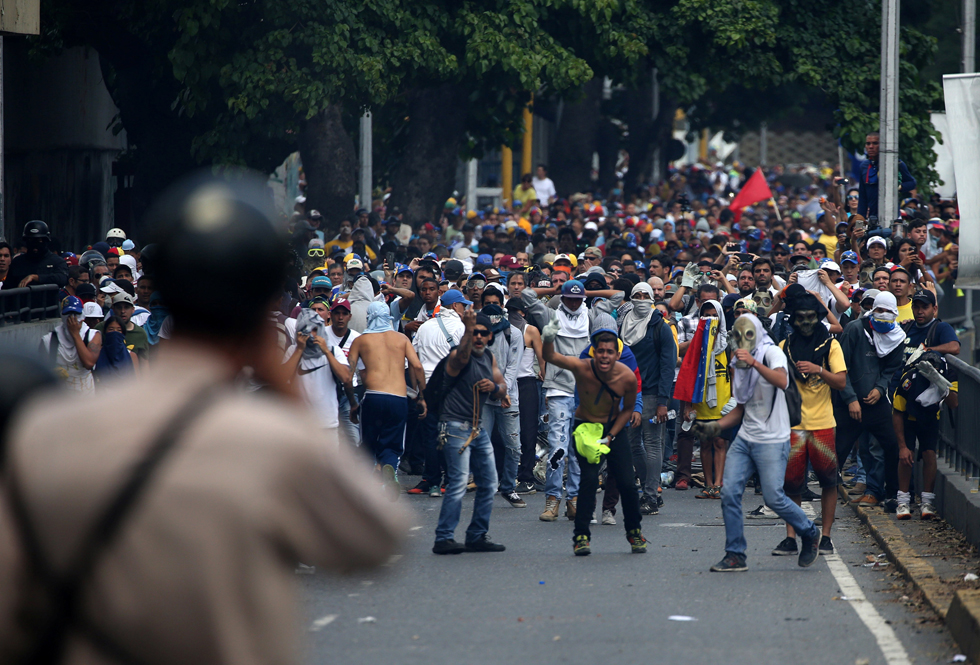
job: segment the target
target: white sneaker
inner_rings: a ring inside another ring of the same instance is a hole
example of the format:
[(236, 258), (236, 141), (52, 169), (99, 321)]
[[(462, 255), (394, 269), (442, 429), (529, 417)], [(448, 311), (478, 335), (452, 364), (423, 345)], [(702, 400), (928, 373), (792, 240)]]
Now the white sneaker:
[(911, 513), (909, 504), (905, 503), (899, 503), (896, 509), (896, 518), (899, 520), (907, 520), (911, 519)]
[(602, 525), (617, 525), (614, 515), (611, 510), (604, 510), (602, 513)]
[(936, 517), (936, 512), (934, 507), (931, 503), (927, 503), (927, 502), (922, 504), (920, 511), (920, 516), (922, 520), (930, 520)]

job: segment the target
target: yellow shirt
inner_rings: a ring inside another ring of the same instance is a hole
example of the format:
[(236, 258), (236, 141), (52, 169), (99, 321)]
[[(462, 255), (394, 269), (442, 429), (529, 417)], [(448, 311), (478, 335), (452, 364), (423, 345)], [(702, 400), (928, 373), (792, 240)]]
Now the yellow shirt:
[(900, 323), (905, 321), (915, 319), (912, 311), (911, 298), (909, 302), (904, 305), (898, 305), (898, 313), (897, 322)]
[(835, 235), (824, 233), (815, 241), (826, 247), (826, 255), (832, 259), (833, 259), (836, 251), (838, 241)]
[[(811, 375), (803, 382), (797, 380), (797, 384), (802, 400), (802, 416), (801, 423), (792, 429), (811, 431), (831, 429), (836, 426), (831, 399), (831, 389), (819, 376)], [(840, 344), (836, 339), (832, 339), (830, 349), (825, 361), (825, 367), (832, 373), (847, 371), (846, 365)], [(781, 349), (785, 349), (786, 339), (779, 343)]]
[(537, 192), (533, 186), (524, 189), (520, 183), (513, 189), (513, 197), (512, 201), (519, 201), (523, 204), (532, 199), (537, 199)]
[[(728, 359), (726, 351), (714, 357), (714, 365), (716, 380), (715, 384), (717, 401), (714, 409), (704, 402), (694, 404), (697, 420), (716, 420), (722, 417), (722, 410), (731, 397), (730, 379), (728, 372)], [(709, 347), (708, 352), (713, 353), (717, 337), (715, 337)], [(712, 321), (712, 331), (716, 334), (718, 322)]]

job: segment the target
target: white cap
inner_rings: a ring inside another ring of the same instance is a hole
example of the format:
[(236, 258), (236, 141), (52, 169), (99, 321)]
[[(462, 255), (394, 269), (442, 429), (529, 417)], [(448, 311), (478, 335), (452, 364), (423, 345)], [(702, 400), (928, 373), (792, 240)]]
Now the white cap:
[(345, 267), (347, 271), (354, 269), (359, 269), (363, 270), (364, 268), (363, 262), (359, 259), (355, 258), (348, 261)]
[(887, 243), (886, 239), (880, 236), (872, 236), (867, 242), (868, 247), (874, 244), (880, 244), (887, 248)]
[(835, 261), (829, 260), (830, 261), (825, 261), (820, 264), (819, 268), (825, 270), (832, 270), (838, 272), (842, 272), (840, 267)]
[(115, 238), (125, 240), (127, 237), (125, 233), (122, 229), (118, 228), (113, 228), (108, 231), (106, 235), (106, 239)]
[(82, 318), (102, 318), (103, 316), (102, 308), (95, 302), (89, 302), (84, 304)]
[(594, 222), (590, 221), (585, 223), (584, 228), (585, 229), (587, 230), (598, 231), (598, 227), (596, 223)]
[(107, 281), (102, 287), (101, 285), (100, 291), (107, 294), (111, 294), (124, 293), (124, 290), (120, 287), (113, 281)]

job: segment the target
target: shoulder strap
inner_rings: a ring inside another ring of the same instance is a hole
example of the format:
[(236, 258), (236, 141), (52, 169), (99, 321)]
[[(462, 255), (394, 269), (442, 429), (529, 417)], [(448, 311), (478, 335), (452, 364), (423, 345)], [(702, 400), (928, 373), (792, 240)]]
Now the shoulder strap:
[(435, 317), (437, 322), (443, 333), (446, 338), (446, 340), (450, 347), (455, 347), (452, 337), (445, 326), (441, 316), (437, 315)]
[(56, 330), (51, 330), (51, 337), (48, 350), (50, 355), (50, 359), (52, 363), (56, 363), (59, 350), (60, 342), (59, 338), (57, 334)]
[[(616, 393), (600, 378), (596, 369), (594, 359), (590, 359), (590, 366), (595, 377), (600, 383), (603, 390), (609, 393), (615, 403), (623, 397)], [(601, 397), (601, 390), (595, 402), (597, 404)]]
[(345, 334), (341, 339), (338, 346), (342, 349), (346, 343), (350, 335), (351, 331), (349, 327), (347, 331)]
[[(7, 487), (15, 523), (27, 555), (30, 573), (39, 579), (49, 600), (51, 609), (34, 635), (27, 662), (58, 662), (63, 654), (69, 631), (87, 622), (78, 616), (82, 605), (81, 594), (84, 586), (100, 557), (112, 544), (125, 520), (133, 511), (157, 468), (175, 448), (181, 436), (211, 405), (219, 392), (216, 386), (211, 385), (197, 393), (178, 410), (132, 469), (126, 479), (83, 540), (82, 545), (64, 573), (53, 570), (30, 516), (14, 465), (10, 464)], [(118, 657), (123, 652), (103, 635), (90, 635), (89, 640), (98, 647)]]

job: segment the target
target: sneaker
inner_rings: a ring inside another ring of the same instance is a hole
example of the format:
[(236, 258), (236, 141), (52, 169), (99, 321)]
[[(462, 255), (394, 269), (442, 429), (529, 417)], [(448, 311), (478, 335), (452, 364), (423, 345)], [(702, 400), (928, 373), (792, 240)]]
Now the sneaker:
[(528, 495), (535, 494), (537, 491), (533, 482), (527, 481), (517, 483), (515, 490), (516, 493), (522, 495)]
[(657, 499), (657, 507), (663, 507), (664, 503), (663, 497), (662, 496), (658, 494)]
[(710, 568), (710, 572), (743, 572), (747, 571), (746, 561), (744, 555), (740, 555), (726, 552), (725, 556), (721, 561)]
[(573, 552), (575, 556), (588, 556), (591, 552), (589, 536), (584, 535), (574, 536), (573, 543)]
[(880, 503), (885, 513), (897, 513), (898, 506), (899, 504), (895, 498), (891, 498), (884, 501)]
[(458, 554), (466, 551), (466, 547), (452, 539), (444, 540), (435, 541), (432, 550), (434, 554), (444, 555), (453, 554)]
[(901, 503), (897, 505), (895, 513), (898, 520), (911, 520), (911, 512), (909, 504), (905, 503)]
[(502, 552), (506, 549), (504, 545), (493, 542), (485, 532), (482, 536), (472, 541), (467, 541), (465, 545), (465, 550), (471, 552)]
[(814, 492), (807, 487), (803, 491), (801, 498), (802, 501), (821, 501), (821, 495)]
[(930, 520), (936, 517), (936, 512), (933, 504), (927, 502), (923, 502), (920, 511), (920, 518), (923, 520)]
[(675, 481), (674, 489), (680, 491), (685, 491), (689, 489), (689, 482), (686, 478), (682, 478)]
[(829, 536), (824, 536), (822, 535), (820, 539), (818, 547), (818, 551), (819, 555), (829, 555), (835, 553), (835, 549), (831, 539)]
[(640, 499), (639, 504), (639, 511), (641, 515), (648, 515), (657, 514), (658, 510), (656, 503), (647, 495), (643, 495)]
[(577, 497), (566, 499), (566, 505), (565, 516), (570, 520), (574, 520), (576, 516), (577, 512)]
[(558, 497), (547, 496), (544, 510), (539, 517), (540, 521), (552, 522), (557, 519), (560, 505), (560, 501)]
[(789, 556), (798, 554), (798, 550), (797, 543), (795, 538), (787, 537), (779, 543), (771, 552), (773, 556)]
[(867, 487), (866, 483), (857, 483), (848, 491), (848, 495), (861, 497), (866, 493)]
[(602, 525), (616, 525), (617, 523), (614, 515), (611, 510), (603, 510), (602, 515), (602, 519), (601, 521)]
[(501, 492), (501, 496), (510, 503), (510, 505), (516, 508), (525, 508), (527, 505), (525, 501), (515, 492), (505, 493)]
[(415, 487), (408, 489), (406, 493), (414, 495), (420, 495), (429, 493), (430, 489), (429, 483), (423, 480), (418, 483)]
[(865, 494), (854, 503), (867, 507), (876, 507), (879, 503), (878, 499), (874, 495), (870, 494)]
[(428, 493), (430, 498), (441, 498), (445, 491), (438, 483), (433, 483), (429, 488)]
[(642, 535), (641, 530), (637, 528), (632, 530), (627, 533), (627, 539), (631, 546), (632, 553), (647, 553), (647, 545), (648, 541)]
[[(814, 563), (818, 556), (818, 539), (815, 534), (813, 537), (801, 536), (801, 545), (798, 560), (799, 567), (808, 567)], [(816, 531), (815, 526), (813, 531)]]
[(391, 501), (397, 501), (401, 493), (401, 487), (398, 481), (394, 467), (391, 465), (383, 465), (382, 471), (383, 486)]

